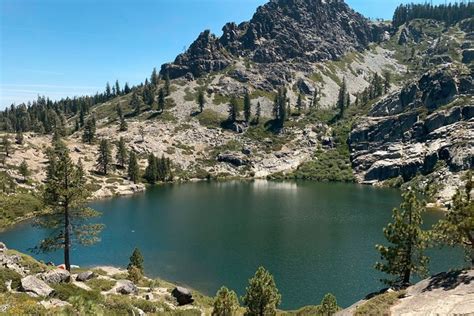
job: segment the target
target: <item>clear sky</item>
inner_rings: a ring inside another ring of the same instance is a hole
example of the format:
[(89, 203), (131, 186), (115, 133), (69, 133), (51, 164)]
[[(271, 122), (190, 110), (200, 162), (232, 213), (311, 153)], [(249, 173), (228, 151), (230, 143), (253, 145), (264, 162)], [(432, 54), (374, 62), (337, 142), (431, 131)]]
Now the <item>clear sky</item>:
[[(40, 94), (56, 100), (61, 97), (88, 94), (103, 90), (107, 81), (114, 82), (117, 78), (121, 84), (128, 82), (133, 85), (143, 81), (150, 73), (154, 65), (159, 69), (162, 63), (170, 61), (196, 38), (203, 29), (210, 29), (220, 36), (222, 27), (226, 22), (233, 21), (238, 23), (250, 19), (257, 6), (264, 4), (265, 0), (83, 0), (0, 0), (0, 108), (34, 99)], [(413, 2), (398, 0), (346, 0), (354, 9), (371, 18), (378, 17), (390, 19), (396, 6), (401, 2)], [(435, 1), (433, 3), (444, 3), (444, 0)]]

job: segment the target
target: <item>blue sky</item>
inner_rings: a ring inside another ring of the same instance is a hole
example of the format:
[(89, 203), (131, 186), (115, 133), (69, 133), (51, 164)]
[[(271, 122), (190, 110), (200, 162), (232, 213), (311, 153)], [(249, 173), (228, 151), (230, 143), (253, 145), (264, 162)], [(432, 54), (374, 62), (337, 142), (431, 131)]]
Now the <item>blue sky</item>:
[[(257, 6), (264, 4), (267, 0), (113, 0), (0, 0), (0, 108), (34, 99), (39, 94), (48, 96), (54, 99), (67, 96), (90, 94), (103, 90), (107, 81), (114, 82), (117, 78), (122, 85), (126, 81), (133, 85), (143, 81), (150, 73), (155, 65), (158, 69), (162, 63), (170, 61), (197, 37), (202, 30), (210, 29), (220, 36), (222, 26), (229, 21), (241, 22), (250, 19)], [(412, 2), (399, 0), (346, 0), (354, 9), (369, 17), (391, 18), (394, 8), (401, 2)], [(444, 3), (444, 0), (433, 2)]]

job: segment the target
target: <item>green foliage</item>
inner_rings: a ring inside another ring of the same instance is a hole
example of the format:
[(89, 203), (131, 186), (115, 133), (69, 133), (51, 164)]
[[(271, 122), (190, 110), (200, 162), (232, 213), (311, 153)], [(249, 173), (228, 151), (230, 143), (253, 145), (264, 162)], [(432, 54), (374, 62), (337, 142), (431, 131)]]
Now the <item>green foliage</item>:
[(127, 173), (130, 180), (131, 181), (135, 183), (137, 183), (139, 178), (139, 174), (140, 172), (136, 154), (133, 150), (130, 152), (129, 159)]
[(108, 140), (104, 138), (100, 142), (98, 156), (96, 164), (97, 167), (99, 172), (104, 175), (107, 175), (112, 163), (112, 155), (110, 146)]
[(141, 105), (142, 101), (140, 99), (137, 92), (135, 91), (134, 91), (131, 98), (129, 106), (134, 110), (134, 115), (138, 116), (141, 112)]
[(129, 260), (130, 260), (127, 268), (131, 268), (133, 266), (139, 269), (139, 270), (143, 275), (144, 269), (144, 265), (143, 267), (144, 260), (143, 256), (138, 248), (135, 248)]
[(7, 293), (0, 295), (0, 306), (6, 307), (5, 315), (45, 315), (46, 311), (44, 307), (38, 303), (38, 299), (30, 297), (28, 294), (22, 293)]
[[(19, 220), (23, 218), (31, 215), (35, 213), (39, 213), (43, 208), (43, 204), (40, 198), (35, 195), (31, 193), (18, 193), (10, 195), (8, 194), (0, 193), (0, 229), (12, 224)], [(1, 173), (0, 175), (0, 181), (2, 181)], [(7, 183), (0, 182), (4, 185)]]
[(50, 229), (56, 233), (42, 240), (36, 250), (40, 252), (48, 252), (60, 249), (64, 249), (64, 258), (66, 267), (70, 272), (70, 266), (69, 251), (73, 241), (82, 245), (89, 245), (99, 241), (98, 235), (104, 226), (100, 224), (86, 224), (85, 222), (91, 218), (99, 216), (98, 212), (84, 206), (91, 193), (87, 190), (85, 175), (81, 163), (74, 165), (69, 155), (69, 150), (60, 140), (53, 144), (54, 147), (48, 151), (48, 157), (47, 174), (43, 196), (44, 203), (51, 208), (51, 212), (45, 216), (37, 219), (35, 223), (38, 226)]
[(320, 307), (320, 313), (323, 315), (334, 315), (339, 309), (336, 298), (333, 294), (329, 293), (324, 296), (324, 297), (321, 302)]
[(92, 118), (88, 119), (85, 124), (83, 133), (82, 138), (83, 142), (90, 144), (92, 144), (93, 143), (95, 139), (96, 127), (96, 123), (95, 116), (92, 116)]
[(122, 168), (124, 168), (126, 162), (128, 157), (128, 153), (126, 148), (125, 141), (123, 137), (120, 137), (119, 141), (117, 145), (116, 156), (117, 164)]
[(466, 183), (463, 190), (458, 189), (453, 198), (453, 203), (451, 208), (447, 213), (445, 219), (439, 221), (439, 222), (435, 227), (435, 238), (442, 244), (457, 247), (463, 247), (466, 253), (466, 257), (469, 261), (471, 266), (474, 266), (474, 239), (473, 235), (474, 229), (474, 203), (471, 199), (471, 193), (473, 186), (471, 170), (466, 174)]
[(6, 283), (8, 281), (12, 281), (11, 286), (12, 289), (17, 289), (20, 287), (20, 283), (22, 276), (16, 272), (10, 269), (4, 268), (0, 268), (0, 293), (4, 293), (7, 292), (7, 288)]
[(212, 315), (215, 316), (228, 316), (234, 314), (239, 305), (238, 299), (236, 294), (234, 291), (230, 290), (225, 287), (221, 287), (216, 294), (215, 301), (214, 300)]
[(87, 285), (92, 289), (98, 291), (107, 291), (113, 288), (113, 287), (116, 283), (116, 281), (107, 279), (99, 278), (94, 278), (92, 279), (87, 281), (86, 284)]
[(166, 181), (172, 181), (173, 177), (171, 167), (171, 163), (170, 159), (163, 156), (160, 158), (155, 157), (153, 154), (150, 154), (148, 158), (148, 164), (145, 170), (144, 178), (146, 179), (148, 183), (153, 184), (159, 181), (165, 182)]
[[(161, 112), (163, 112), (165, 108), (166, 104), (165, 96), (166, 97), (167, 94), (164, 89), (162, 87), (159, 91), (158, 96), (158, 110)], [(166, 95), (164, 94), (166, 93)]]
[(251, 116), (251, 100), (248, 92), (247, 90), (244, 96), (243, 107), (244, 114), (244, 118), (247, 123), (250, 122)]
[(128, 270), (127, 279), (128, 279), (134, 283), (138, 283), (143, 277), (143, 275), (140, 269), (133, 265), (132, 265), (128, 267), (127, 272)]
[(198, 115), (197, 118), (198, 119), (200, 124), (207, 127), (213, 128), (217, 128), (221, 126), (221, 123), (226, 119), (217, 112), (210, 109), (204, 109), (203, 112)]
[(385, 237), (390, 244), (389, 246), (377, 245), (376, 247), (385, 263), (378, 262), (375, 266), (376, 269), (395, 277), (394, 279), (383, 279), (386, 284), (397, 286), (405, 286), (409, 284), (411, 275), (416, 274), (422, 277), (426, 275), (427, 271), (428, 258), (424, 254), (428, 237), (427, 232), (423, 231), (421, 227), (423, 223), (422, 216), (425, 210), (424, 203), (420, 202), (412, 191), (408, 191), (402, 195), (403, 201), (399, 209), (395, 208), (393, 211), (393, 221), (384, 228), (384, 233)]
[(201, 113), (203, 112), (204, 108), (206, 102), (204, 93), (203, 89), (199, 89), (197, 97), (197, 102)]
[(403, 290), (398, 292), (387, 292), (383, 294), (378, 295), (370, 299), (363, 304), (357, 307), (355, 311), (355, 315), (359, 316), (360, 315), (390, 315), (390, 307), (396, 304), (399, 300), (401, 298), (406, 294)]
[(238, 109), (238, 105), (237, 100), (234, 96), (232, 96), (229, 103), (228, 108), (228, 122), (235, 122), (237, 119), (239, 113)]
[(276, 286), (273, 276), (263, 267), (259, 267), (254, 276), (254, 277), (249, 280), (249, 284), (246, 289), (246, 293), (242, 300), (247, 309), (247, 315), (275, 315), (277, 307), (281, 302), (281, 296)]
[(84, 300), (89, 301), (97, 302), (98, 303), (102, 301), (102, 297), (99, 291), (89, 291), (81, 288), (71, 283), (60, 283), (51, 285), (54, 290), (54, 297), (61, 300), (66, 301), (73, 297), (82, 297)]

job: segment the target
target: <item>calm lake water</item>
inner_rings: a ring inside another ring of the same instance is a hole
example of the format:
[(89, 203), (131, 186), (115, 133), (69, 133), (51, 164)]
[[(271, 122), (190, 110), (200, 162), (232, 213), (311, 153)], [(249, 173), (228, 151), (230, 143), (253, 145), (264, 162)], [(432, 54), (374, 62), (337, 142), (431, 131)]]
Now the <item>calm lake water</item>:
[[(222, 284), (243, 295), (248, 280), (260, 265), (265, 266), (274, 276), (282, 297), (282, 309), (292, 309), (311, 304), (318, 304), (327, 291), (335, 294), (340, 305), (347, 306), (369, 293), (381, 289), (380, 276), (372, 267), (379, 256), (373, 245), (384, 242), (382, 228), (391, 219), (391, 210), (400, 203), (400, 191), (349, 184), (334, 184), (307, 182), (235, 182), (195, 183), (157, 186), (140, 195), (117, 198), (95, 202), (92, 206), (104, 213), (100, 221), (106, 225), (101, 243), (88, 248), (76, 247), (72, 254), (73, 263), (83, 266), (102, 265), (125, 266), (134, 247), (139, 247), (145, 257), (145, 273), (186, 285), (212, 296)], [(25, 222), (0, 235), (0, 239), (11, 247), (25, 252), (48, 232), (31, 227), (31, 222)], [(462, 265), (462, 252), (451, 249), (431, 250), (431, 273)], [(62, 262), (62, 253), (35, 256), (44, 261)], [(427, 213), (425, 220), (429, 226), (441, 217), (441, 213)]]

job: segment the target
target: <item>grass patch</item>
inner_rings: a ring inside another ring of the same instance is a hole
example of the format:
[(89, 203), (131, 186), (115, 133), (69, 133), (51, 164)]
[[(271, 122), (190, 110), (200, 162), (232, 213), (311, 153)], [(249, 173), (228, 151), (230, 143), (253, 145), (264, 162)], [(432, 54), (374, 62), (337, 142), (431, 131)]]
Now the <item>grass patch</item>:
[(92, 301), (98, 303), (102, 301), (102, 297), (98, 291), (88, 291), (84, 289), (78, 287), (70, 283), (59, 283), (52, 286), (55, 291), (53, 295), (56, 298), (61, 300), (66, 301), (73, 297), (80, 297), (87, 301)]
[(390, 315), (390, 307), (397, 303), (397, 301), (405, 295), (404, 290), (399, 292), (389, 292), (375, 296), (356, 308), (355, 315)]
[(0, 229), (1, 229), (16, 222), (20, 219), (33, 214), (34, 213), (39, 213), (43, 208), (43, 204), (40, 198), (34, 194), (28, 193), (19, 193), (11, 195), (0, 193)]
[(7, 252), (8, 255), (17, 255), (21, 258), (19, 264), (24, 267), (28, 270), (33, 274), (43, 272), (49, 269), (50, 268), (46, 265), (36, 260), (32, 257), (28, 255), (18, 252), (19, 251), (9, 249)]
[(224, 117), (217, 112), (209, 109), (204, 109), (203, 112), (196, 116), (200, 124), (207, 127), (216, 128), (220, 128), (221, 124), (225, 119)]
[(11, 287), (12, 289), (16, 289), (20, 287), (21, 275), (14, 271), (9, 269), (4, 268), (0, 268), (0, 293), (4, 293), (8, 291), (7, 287), (5, 283), (8, 281), (12, 281)]
[(102, 292), (103, 291), (107, 291), (113, 288), (117, 281), (113, 280), (99, 278), (95, 278), (90, 280), (85, 283), (87, 285), (92, 289), (96, 291)]

